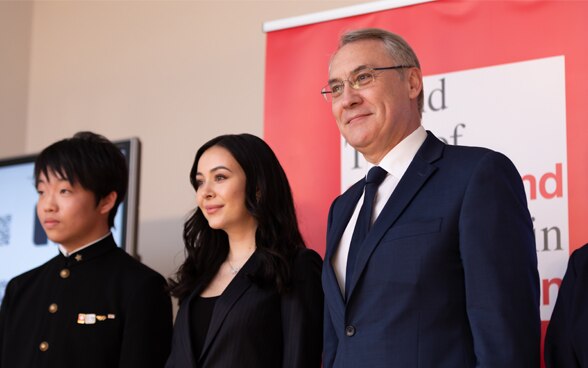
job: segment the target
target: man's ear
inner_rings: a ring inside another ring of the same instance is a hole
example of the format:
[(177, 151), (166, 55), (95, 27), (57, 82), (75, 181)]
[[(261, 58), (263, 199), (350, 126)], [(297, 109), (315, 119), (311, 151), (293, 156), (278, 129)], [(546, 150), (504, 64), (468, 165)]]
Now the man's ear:
[(115, 205), (117, 197), (117, 194), (114, 190), (107, 195), (103, 198), (100, 201), (98, 205), (98, 209), (101, 214), (108, 214), (112, 209)]
[(409, 69), (408, 76), (409, 88), (409, 94), (410, 98), (416, 99), (419, 95), (423, 88), (422, 73), (420, 69), (414, 67)]

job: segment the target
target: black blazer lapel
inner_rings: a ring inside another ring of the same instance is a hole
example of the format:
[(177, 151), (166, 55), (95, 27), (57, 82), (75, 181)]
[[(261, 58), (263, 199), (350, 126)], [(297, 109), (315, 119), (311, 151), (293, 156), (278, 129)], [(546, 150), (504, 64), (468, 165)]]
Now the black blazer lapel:
[(261, 265), (259, 257), (257, 252), (255, 252), (237, 274), (224, 291), (216, 302), (213, 312), (204, 344), (199, 359), (201, 359), (210, 347), (221, 327), (223, 322), (230, 311), (238, 300), (251, 286), (252, 282), (248, 275), (254, 275)]
[(429, 178), (437, 169), (432, 163), (441, 157), (444, 144), (435, 137), (432, 133), (428, 132), (427, 138), (421, 147), (384, 207), (382, 211), (374, 223), (372, 229), (367, 235), (357, 256), (354, 274), (350, 284), (350, 289), (348, 293), (348, 300), (351, 299), (356, 284), (366, 265), (369, 258), (385, 233), (395, 222)]
[(192, 343), (190, 329), (190, 305), (195, 296), (199, 295), (202, 290), (203, 286), (200, 282), (195, 288), (193, 292), (183, 301), (178, 313), (175, 323), (174, 330), (173, 343), (177, 346), (172, 350), (176, 350), (176, 352), (172, 351), (172, 355), (166, 366), (170, 366), (170, 360), (173, 366), (178, 366), (195, 367), (194, 354), (192, 347)]

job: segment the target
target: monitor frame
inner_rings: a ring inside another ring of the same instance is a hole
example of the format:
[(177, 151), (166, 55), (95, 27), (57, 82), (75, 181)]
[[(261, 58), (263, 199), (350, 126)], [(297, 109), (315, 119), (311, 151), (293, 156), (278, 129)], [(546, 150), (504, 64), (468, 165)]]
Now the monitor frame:
[(141, 159), (141, 141), (136, 137), (132, 137), (127, 139), (114, 141), (113, 143), (126, 152), (125, 157), (128, 165), (129, 177), (126, 199), (120, 204), (124, 203), (123, 210), (123, 225), (121, 241), (124, 244), (117, 244), (123, 249), (133, 256), (138, 258), (137, 249), (138, 225), (140, 189)]

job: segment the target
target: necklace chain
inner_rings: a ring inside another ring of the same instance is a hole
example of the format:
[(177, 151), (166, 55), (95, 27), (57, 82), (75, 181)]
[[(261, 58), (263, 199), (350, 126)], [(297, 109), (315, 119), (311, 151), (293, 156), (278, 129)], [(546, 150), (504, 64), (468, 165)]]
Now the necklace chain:
[[(240, 271), (244, 264), (240, 266), (236, 267), (235, 268), (227, 256), (226, 261), (230, 269), (230, 273), (234, 275), (235, 275)], [(245, 258), (244, 263), (248, 262), (247, 261), (247, 260), (255, 250), (255, 247), (253, 247), (253, 251)]]
[(234, 267), (228, 259), (227, 260), (230, 270), (231, 274), (237, 274), (241, 268), (242, 267)]

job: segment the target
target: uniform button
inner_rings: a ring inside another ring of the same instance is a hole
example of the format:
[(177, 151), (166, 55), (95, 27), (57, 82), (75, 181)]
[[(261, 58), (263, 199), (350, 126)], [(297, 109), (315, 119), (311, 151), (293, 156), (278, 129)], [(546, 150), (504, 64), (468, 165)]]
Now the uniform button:
[(49, 348), (49, 344), (46, 342), (44, 341), (39, 344), (39, 350), (43, 352), (47, 351)]
[(345, 327), (345, 333), (347, 337), (351, 337), (355, 335), (356, 331), (355, 327), (350, 325)]
[(57, 312), (58, 310), (58, 305), (55, 303), (51, 303), (48, 309), (48, 311), (53, 314)]
[(65, 268), (60, 271), (60, 277), (64, 279), (68, 278), (70, 275), (70, 273), (69, 269)]

